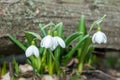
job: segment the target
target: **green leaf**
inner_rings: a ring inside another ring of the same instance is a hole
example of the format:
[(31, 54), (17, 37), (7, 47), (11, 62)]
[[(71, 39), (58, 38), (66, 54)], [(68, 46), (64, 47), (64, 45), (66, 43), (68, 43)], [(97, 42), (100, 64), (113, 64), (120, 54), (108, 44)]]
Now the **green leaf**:
[(82, 15), (79, 22), (78, 28), (78, 32), (82, 32), (84, 34), (80, 35), (82, 36), (86, 35), (86, 28), (84, 15)]
[(60, 23), (56, 24), (53, 29), (53, 31), (58, 30), (59, 27), (64, 25), (63, 24), (61, 21)]
[(32, 65), (32, 63), (30, 59), (27, 59), (27, 63), (31, 65)]
[(79, 48), (84, 41), (85, 40), (90, 36), (88, 35), (85, 36), (73, 47), (67, 55), (62, 58), (70, 59), (75, 51)]
[[(55, 50), (54, 52), (55, 56), (55, 59), (58, 61), (55, 61), (59, 64), (57, 65), (58, 67), (60, 63), (59, 62), (61, 61), (59, 61), (61, 53), (62, 48), (58, 46)], [(54, 26), (57, 28), (57, 32), (59, 37), (63, 37), (63, 23), (61, 22), (56, 25)]]
[(44, 28), (43, 30), (44, 25), (43, 24), (39, 24), (39, 27), (42, 34), (42, 37), (46, 36), (47, 34), (45, 30)]
[(92, 42), (91, 43), (91, 38), (90, 37), (86, 38), (86, 41), (85, 39), (82, 45), (79, 49), (81, 49), (81, 52), (77, 54), (79, 55), (76, 57), (80, 58), (78, 59), (82, 61), (83, 60), (84, 60), (89, 50), (89, 46), (90, 46)]
[(65, 42), (67, 46), (70, 44), (72, 44), (70, 43), (76, 39), (81, 36), (82, 33), (80, 32), (76, 32), (72, 34), (65, 39)]
[(24, 50), (25, 52), (26, 48), (23, 44), (24, 43), (22, 43), (14, 37), (12, 35), (8, 34), (8, 37), (16, 44), (23, 50)]
[(106, 13), (104, 16), (94, 22), (97, 24), (100, 24), (106, 16)]
[(18, 77), (19, 71), (19, 66), (14, 57), (13, 58), (13, 62), (15, 70), (15, 73)]
[(48, 27), (49, 27), (53, 26), (51, 27), (55, 26), (55, 24), (51, 22), (46, 25), (42, 24), (39, 24), (39, 27), (41, 32), (43, 36), (43, 37), (47, 35), (47, 33), (45, 29)]
[(61, 47), (59, 46), (55, 49), (54, 54), (56, 61), (58, 64), (57, 66), (60, 66), (60, 59), (61, 51)]
[[(82, 32), (83, 34), (79, 37), (78, 41), (80, 41), (86, 34), (86, 28), (84, 15), (82, 15), (79, 22), (78, 28), (78, 32)], [(82, 50), (79, 46), (78, 53), (77, 55), (81, 54)], [(83, 46), (83, 44), (80, 45)]]
[(94, 48), (91, 44), (88, 48), (88, 49), (86, 57), (87, 58), (86, 61), (88, 64), (92, 64), (94, 61), (95, 56), (96, 55), (92, 54), (95, 48), (95, 46)]
[(24, 33), (29, 34), (37, 38), (37, 39), (41, 40), (41, 37), (38, 33), (26, 31), (26, 32)]
[(42, 70), (41, 69), (42, 61), (41, 63), (41, 58), (39, 58), (41, 57), (37, 58), (37, 64), (38, 62), (37, 67), (38, 71)]
[(26, 31), (25, 34), (27, 40), (30, 46), (31, 44), (31, 43), (35, 38), (41, 40), (41, 36), (38, 34), (34, 32), (32, 32)]
[(61, 22), (56, 25), (57, 27), (58, 35), (59, 37), (63, 37), (63, 23)]
[(49, 23), (48, 24), (43, 26), (41, 29), (46, 29), (48, 27), (56, 25), (55, 24), (51, 22)]
[(4, 75), (7, 71), (7, 64), (5, 60), (3, 63), (3, 64), (1, 72), (1, 75)]

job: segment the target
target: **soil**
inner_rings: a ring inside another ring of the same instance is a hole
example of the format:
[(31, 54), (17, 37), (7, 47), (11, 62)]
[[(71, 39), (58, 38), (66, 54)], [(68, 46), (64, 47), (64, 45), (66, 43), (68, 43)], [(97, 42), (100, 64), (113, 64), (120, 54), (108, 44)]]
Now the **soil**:
[[(34, 80), (32, 79), (37, 80), (47, 80), (46, 78), (48, 77), (53, 78), (49, 80), (119, 80), (119, 72), (117, 70), (109, 68), (110, 69), (106, 69), (104, 66), (106, 65), (102, 65), (102, 68), (100, 69), (96, 69), (99, 68), (97, 65), (95, 69), (95, 66), (93, 66), (86, 64), (84, 66), (84, 70), (81, 72), (79, 72), (75, 69), (77, 69), (77, 63), (75, 58), (73, 58), (67, 65), (66, 67), (61, 67), (65, 72), (67, 74), (61, 75), (48, 75), (46, 71), (44, 74), (43, 74), (39, 76), (36, 76), (33, 71), (29, 71), (22, 73), (21, 72), (18, 76), (17, 74), (17, 79), (15, 80), (21, 80), (21, 78), (25, 78), (23, 80), (29, 79), (27, 80)], [(12, 66), (11, 62), (8, 62), (9, 71), (11, 78), (14, 76), (15, 76), (14, 71), (14, 66)], [(23, 65), (26, 63), (22, 64)], [(101, 65), (100, 63), (99, 65)]]
[[(52, 76), (53, 77), (53, 80), (116, 80), (116, 78), (109, 75), (99, 70), (84, 71), (84, 72), (82, 72), (82, 75), (70, 74), (69, 75), (64, 75), (64, 76), (59, 77), (55, 75)], [(43, 80), (44, 77), (46, 77), (46, 75), (40, 76), (40, 77), (37, 77), (37, 76), (32, 75), (32, 72), (30, 73), (30, 72), (28, 74), (24, 74), (24, 76), (19, 77), (18, 79), (22, 77), (24, 77), (24, 78), (28, 78), (28, 79)], [(25, 75), (27, 75), (26, 77)], [(28, 74), (29, 74), (29, 75)], [(47, 75), (48, 76), (48, 75)]]

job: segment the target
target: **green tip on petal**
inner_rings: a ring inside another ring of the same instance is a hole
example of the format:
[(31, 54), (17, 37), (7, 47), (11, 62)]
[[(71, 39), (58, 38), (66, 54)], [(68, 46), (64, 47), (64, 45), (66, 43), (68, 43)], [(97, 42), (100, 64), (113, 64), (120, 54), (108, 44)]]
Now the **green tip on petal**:
[(58, 35), (57, 31), (54, 31), (54, 36), (58, 36)]
[(31, 45), (35, 45), (35, 42), (34, 39), (31, 43)]
[(101, 31), (101, 29), (100, 24), (97, 29), (97, 31)]
[(52, 35), (51, 30), (48, 30), (48, 35)]

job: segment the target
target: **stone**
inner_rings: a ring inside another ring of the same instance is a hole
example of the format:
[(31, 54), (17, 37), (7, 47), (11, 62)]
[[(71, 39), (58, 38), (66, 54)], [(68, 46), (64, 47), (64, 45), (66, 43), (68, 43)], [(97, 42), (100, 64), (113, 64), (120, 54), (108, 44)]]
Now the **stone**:
[(5, 75), (3, 75), (1, 80), (10, 80), (10, 76), (8, 71)]
[(49, 75), (46, 75), (42, 77), (41, 80), (54, 80), (54, 78), (53, 77)]
[(21, 65), (20, 64), (19, 69), (21, 73), (25, 73), (29, 71), (33, 71), (33, 70), (32, 66), (31, 66), (27, 64), (23, 64), (25, 65)]

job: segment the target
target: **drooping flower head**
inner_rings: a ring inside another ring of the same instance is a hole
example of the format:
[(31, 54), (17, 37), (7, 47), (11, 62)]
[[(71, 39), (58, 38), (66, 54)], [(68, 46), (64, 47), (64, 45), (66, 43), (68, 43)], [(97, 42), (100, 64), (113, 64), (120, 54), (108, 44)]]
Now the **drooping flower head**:
[(55, 49), (59, 44), (62, 48), (66, 48), (64, 47), (66, 46), (64, 40), (60, 37), (58, 36), (57, 31), (54, 32), (53, 43), (54, 43), (52, 48)]
[(53, 37), (50, 35), (45, 36), (43, 39), (42, 39), (40, 44), (42, 48), (43, 47), (48, 48), (52, 50), (52, 51), (55, 50), (58, 45), (59, 45), (63, 48), (65, 48), (65, 43), (63, 39), (58, 36)]
[(48, 33), (49, 34), (42, 39), (40, 44), (41, 46), (42, 47), (51, 49), (53, 45), (53, 37), (50, 35), (52, 35), (50, 30), (49, 29)]
[(98, 27), (98, 31), (93, 35), (92, 40), (93, 43), (99, 43), (97, 44), (106, 43), (107, 42), (107, 38), (105, 34), (106, 33), (101, 32), (100, 27)]
[(38, 48), (34, 45), (33, 46), (34, 41), (33, 41), (31, 46), (28, 47), (25, 52), (26, 57), (28, 57), (32, 55), (35, 55), (37, 58), (39, 56), (39, 52)]
[(54, 31), (53, 43), (53, 47), (52, 48), (54, 49), (58, 46), (60, 45), (62, 48), (66, 48), (64, 47), (66, 46), (64, 40), (60, 37), (58, 36), (57, 31)]
[(57, 36), (53, 37), (53, 39), (54, 43), (53, 41), (54, 45), (53, 43), (53, 49), (55, 49), (59, 44), (62, 48), (66, 48), (64, 47), (66, 46), (64, 41), (61, 37)]
[(53, 39), (52, 41), (53, 37), (50, 35), (45, 36), (43, 39), (42, 39), (40, 44), (41, 46), (42, 47), (47, 48), (51, 48), (53, 44)]

